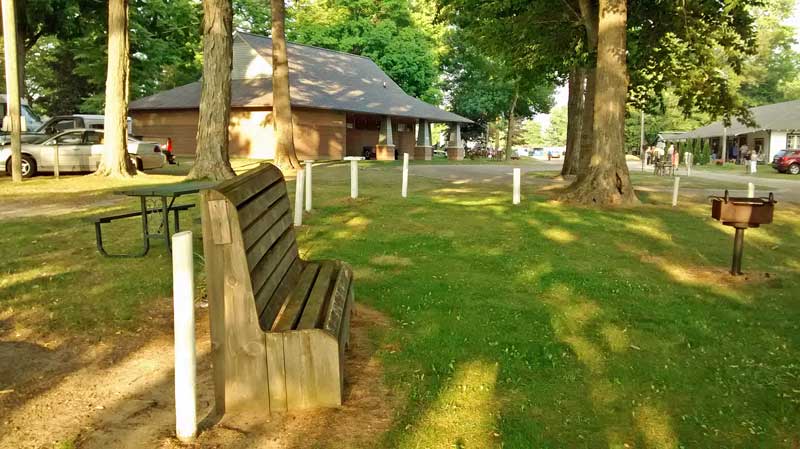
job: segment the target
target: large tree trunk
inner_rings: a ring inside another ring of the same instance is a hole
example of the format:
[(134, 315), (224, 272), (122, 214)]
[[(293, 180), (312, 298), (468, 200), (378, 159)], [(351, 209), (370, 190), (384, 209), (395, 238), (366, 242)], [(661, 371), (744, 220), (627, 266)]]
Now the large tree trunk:
[(189, 179), (207, 178), (213, 180), (222, 180), (236, 176), (229, 161), (229, 125), (231, 105), (232, 37), (232, 19), (233, 15), (231, 0), (203, 0), (203, 63), (201, 99), (199, 107), (196, 156), (194, 165), (188, 176)]
[(21, 99), (26, 97), (25, 72), (25, 65), (27, 49), (26, 44), (25, 37), (27, 33), (26, 29), (28, 25), (25, 15), (26, 0), (16, 0), (15, 4), (16, 16), (16, 41), (18, 60), (19, 90)]
[(105, 97), (104, 153), (96, 174), (104, 176), (117, 177), (129, 177), (135, 174), (136, 170), (129, 158), (127, 146), (127, 120), (129, 69), (129, 51), (128, 0), (110, 0), (108, 7), (108, 51), (107, 74)]
[(506, 136), (505, 151), (505, 160), (510, 160), (512, 155), (512, 142), (513, 132), (515, 117), (515, 111), (518, 99), (518, 87), (515, 83), (515, 87), (510, 108), (509, 108), (507, 124)]
[(300, 164), (296, 155), (293, 139), (293, 129), (289, 77), (289, 72), (285, 33), (285, 6), (283, 0), (271, 0), (272, 16), (272, 35), (273, 89), (273, 110), (274, 118), (273, 123), (276, 141), (275, 150), (276, 164), (282, 168), (299, 168)]
[(628, 82), (626, 55), (626, 32), (627, 10), (626, 0), (599, 0), (599, 25), (594, 114), (594, 146), (586, 171), (580, 174), (565, 196), (567, 200), (584, 204), (599, 205), (628, 205), (638, 203), (630, 179), (624, 153), (624, 128), (625, 110)]
[(581, 140), (581, 131), (584, 102), (585, 80), (585, 76), (583, 68), (576, 66), (570, 72), (568, 84), (567, 133), (567, 139), (564, 163), (561, 172), (562, 176), (578, 174), (579, 161)]
[(594, 118), (595, 106), (596, 84), (596, 69), (593, 64), (584, 69), (586, 78), (582, 118), (581, 123), (580, 150), (577, 174), (585, 173), (588, 168), (594, 148)]
[(19, 65), (16, 41), (17, 37), (16, 28), (16, 14), (13, 0), (2, 0), (3, 31), (5, 59), (6, 90), (7, 94), (7, 114), (10, 120), (11, 134), (11, 173), (13, 182), (22, 182), (20, 130), (21, 132), (19, 76)]

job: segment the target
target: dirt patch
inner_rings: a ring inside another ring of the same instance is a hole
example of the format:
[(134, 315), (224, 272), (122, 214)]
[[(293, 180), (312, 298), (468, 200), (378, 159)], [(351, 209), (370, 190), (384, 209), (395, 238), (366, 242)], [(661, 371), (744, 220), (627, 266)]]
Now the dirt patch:
[(201, 434), (195, 444), (185, 446), (172, 439), (163, 443), (162, 448), (180, 448), (184, 447), (240, 449), (251, 448), (289, 449), (298, 448), (345, 448), (374, 447), (382, 434), (389, 430), (400, 399), (382, 383), (383, 370), (379, 359), (375, 355), (377, 346), (369, 337), (369, 331), (388, 325), (388, 320), (378, 312), (358, 304), (351, 325), (351, 347), (346, 360), (345, 395), (343, 407), (338, 408), (265, 417), (254, 424), (226, 419)]
[[(164, 307), (144, 330), (103, 340), (48, 341), (46, 337), (27, 337), (24, 342), (8, 332), (0, 333), (0, 425), (0, 447), (33, 448), (52, 447), (57, 444), (71, 444), (77, 448), (184, 448), (174, 437), (174, 404), (173, 345), (168, 308)], [(382, 383), (383, 371), (369, 332), (388, 325), (387, 319), (377, 312), (358, 305), (352, 322), (351, 347), (346, 360), (346, 384), (344, 405), (337, 409), (261, 417), (254, 426), (241, 426), (234, 420), (225, 420), (201, 433), (196, 443), (187, 447), (214, 448), (262, 448), (357, 447), (372, 446), (391, 425), (398, 398)], [(212, 372), (208, 320), (204, 309), (199, 309), (197, 319), (198, 365), (198, 416), (202, 418), (210, 414), (213, 407)]]

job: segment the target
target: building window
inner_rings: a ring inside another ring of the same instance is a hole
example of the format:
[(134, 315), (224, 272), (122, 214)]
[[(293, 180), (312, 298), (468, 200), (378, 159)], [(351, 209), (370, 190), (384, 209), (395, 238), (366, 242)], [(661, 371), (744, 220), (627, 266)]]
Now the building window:
[(787, 136), (787, 140), (786, 149), (800, 149), (800, 134), (788, 134)]

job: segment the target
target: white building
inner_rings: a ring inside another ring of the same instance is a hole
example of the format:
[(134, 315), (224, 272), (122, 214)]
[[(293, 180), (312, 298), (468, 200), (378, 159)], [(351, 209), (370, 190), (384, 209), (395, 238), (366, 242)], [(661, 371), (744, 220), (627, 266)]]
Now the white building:
[(734, 119), (729, 127), (725, 127), (722, 121), (718, 121), (686, 133), (680, 137), (687, 140), (700, 138), (710, 140), (711, 151), (721, 155), (722, 137), (726, 137), (725, 147), (727, 151), (727, 159), (731, 159), (734, 143), (738, 148), (747, 143), (748, 148), (757, 150), (762, 161), (769, 162), (778, 151), (785, 149), (800, 149), (800, 100), (786, 102), (750, 108), (756, 126), (749, 127)]

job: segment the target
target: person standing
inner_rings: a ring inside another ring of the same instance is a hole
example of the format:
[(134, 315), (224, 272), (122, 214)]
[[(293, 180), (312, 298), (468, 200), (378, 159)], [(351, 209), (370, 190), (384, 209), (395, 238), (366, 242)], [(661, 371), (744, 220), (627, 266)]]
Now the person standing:
[(754, 149), (750, 154), (749, 161), (750, 159), (750, 172), (751, 174), (755, 174), (757, 172), (758, 152)]
[(742, 160), (748, 156), (749, 154), (749, 149), (748, 145), (745, 143), (739, 147), (737, 160), (737, 164), (742, 163)]
[(739, 149), (738, 145), (735, 141), (732, 147), (730, 155), (731, 156), (727, 159), (734, 161), (734, 163), (738, 163), (738, 159), (737, 161)]

